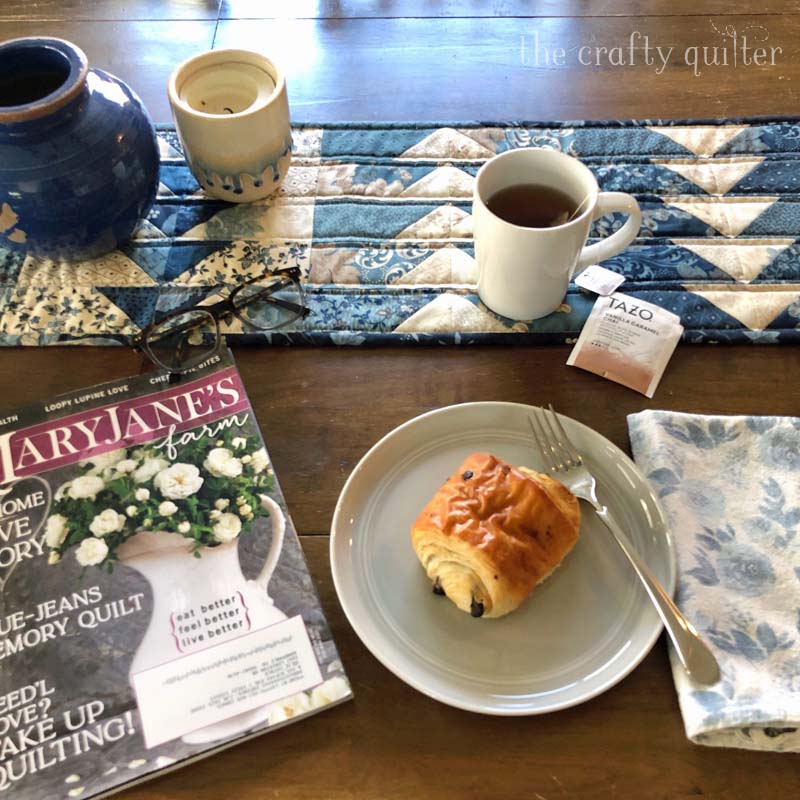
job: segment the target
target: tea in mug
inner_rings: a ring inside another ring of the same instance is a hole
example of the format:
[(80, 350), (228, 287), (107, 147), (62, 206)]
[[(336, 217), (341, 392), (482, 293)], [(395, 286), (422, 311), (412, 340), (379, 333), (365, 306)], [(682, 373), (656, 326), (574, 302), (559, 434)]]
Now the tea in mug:
[(493, 194), (486, 203), (488, 209), (502, 220), (518, 226), (532, 228), (550, 228), (566, 223), (577, 209), (578, 204), (571, 196), (552, 186), (529, 183), (522, 183), (506, 187)]

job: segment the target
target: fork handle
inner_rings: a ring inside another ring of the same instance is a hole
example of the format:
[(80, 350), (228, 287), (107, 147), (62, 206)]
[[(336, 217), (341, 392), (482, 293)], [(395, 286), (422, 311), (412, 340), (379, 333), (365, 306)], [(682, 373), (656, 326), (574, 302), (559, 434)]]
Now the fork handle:
[(696, 683), (708, 685), (715, 683), (720, 680), (720, 670), (715, 657), (700, 637), (697, 631), (685, 617), (643, 561), (607, 507), (598, 504), (596, 508), (597, 514), (607, 527), (637, 574), (655, 607), (674, 646), (680, 661), (686, 671)]

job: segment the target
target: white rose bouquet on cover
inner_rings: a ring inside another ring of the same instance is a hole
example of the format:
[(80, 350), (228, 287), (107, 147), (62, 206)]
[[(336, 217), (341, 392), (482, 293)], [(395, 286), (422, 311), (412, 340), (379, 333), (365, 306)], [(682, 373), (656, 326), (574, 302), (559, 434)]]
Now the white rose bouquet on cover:
[(81, 566), (96, 565), (111, 571), (120, 545), (140, 531), (164, 531), (178, 534), (192, 541), (194, 556), (201, 557), (201, 548), (230, 542), (249, 531), (257, 518), (269, 515), (262, 507), (259, 495), (272, 489), (274, 477), (259, 437), (244, 435), (239, 428), (231, 426), (210, 440), (205, 437), (182, 444), (175, 462), (167, 460), (162, 452), (151, 447), (115, 450), (81, 462), (81, 473), (58, 489), (45, 528), (45, 543), (49, 549), (49, 563), (56, 563), (72, 547)]

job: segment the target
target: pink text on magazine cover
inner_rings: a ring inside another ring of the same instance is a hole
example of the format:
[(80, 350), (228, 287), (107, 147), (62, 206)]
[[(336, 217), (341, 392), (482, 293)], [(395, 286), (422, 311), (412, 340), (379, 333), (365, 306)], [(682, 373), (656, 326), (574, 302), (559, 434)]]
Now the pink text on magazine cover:
[[(209, 428), (216, 421), (248, 410), (249, 406), (246, 394), (237, 371), (231, 367), (197, 380), (152, 394), (114, 402), (114, 394), (126, 394), (127, 386), (110, 386), (103, 389), (109, 398), (109, 404), (69, 415), (0, 435), (0, 485), (29, 476), (77, 462), (124, 446), (128, 447), (156, 440), (155, 449), (162, 449), (168, 458), (175, 458), (177, 449), (190, 438), (214, 434)], [(84, 397), (68, 398), (48, 404), (44, 411), (60, 412), (65, 408), (79, 407), (81, 402), (96, 401), (98, 396), (90, 392)]]

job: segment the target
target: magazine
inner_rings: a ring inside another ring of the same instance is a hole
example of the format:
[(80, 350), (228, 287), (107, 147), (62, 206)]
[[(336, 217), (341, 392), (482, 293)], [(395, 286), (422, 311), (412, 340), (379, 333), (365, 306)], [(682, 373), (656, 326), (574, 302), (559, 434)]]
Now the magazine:
[(241, 380), (229, 352), (212, 356), (174, 384), (163, 371), (110, 382), (0, 414), (0, 791), (27, 800), (94, 797), (117, 790), (350, 698), (351, 692)]

